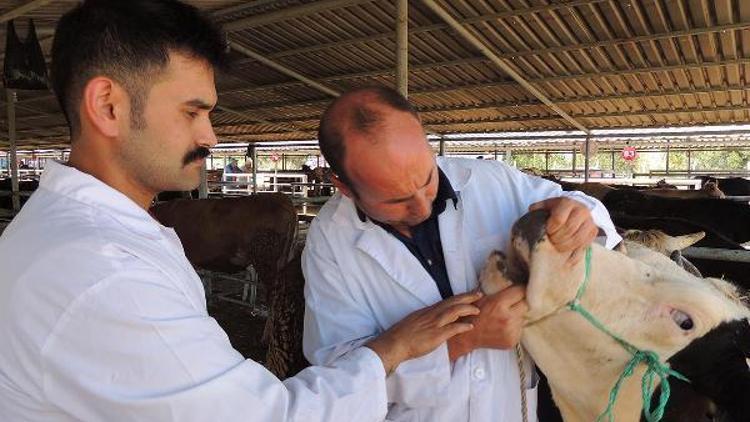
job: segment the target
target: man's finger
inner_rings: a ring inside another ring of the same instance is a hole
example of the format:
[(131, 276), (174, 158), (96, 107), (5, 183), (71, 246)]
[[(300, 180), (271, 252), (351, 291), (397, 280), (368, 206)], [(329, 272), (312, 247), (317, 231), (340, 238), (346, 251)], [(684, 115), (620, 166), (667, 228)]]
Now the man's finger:
[(568, 223), (572, 214), (575, 210), (575, 204), (571, 201), (560, 201), (556, 207), (551, 210), (551, 213), (547, 223), (547, 233), (551, 235), (564, 228)]
[(568, 238), (561, 241), (555, 244), (556, 249), (561, 252), (567, 252), (587, 246), (592, 243), (598, 233), (598, 227), (591, 223), (583, 226), (575, 233)]
[(434, 338), (439, 345), (451, 338), (457, 335), (470, 331), (474, 328), (474, 325), (470, 323), (460, 322), (455, 322), (448, 325), (441, 327)]
[(444, 300), (433, 305), (433, 309), (442, 309), (450, 307), (455, 305), (462, 304), (468, 304), (473, 303), (481, 299), (484, 295), (480, 290), (476, 290), (471, 292), (456, 295)]
[(553, 200), (557, 200), (559, 198), (550, 198), (552, 199), (548, 199), (534, 203), (533, 204), (529, 206), (529, 211), (533, 211), (543, 209), (548, 209), (550, 208), (550, 204)]
[(515, 304), (524, 300), (526, 291), (525, 286), (512, 286), (502, 291), (497, 293), (496, 293), (492, 299), (496, 305), (506, 310), (511, 308)]
[(437, 324), (441, 327), (450, 324), (463, 317), (470, 316), (478, 315), (480, 313), (480, 309), (476, 306), (471, 304), (459, 304), (448, 308), (442, 311), (438, 317)]

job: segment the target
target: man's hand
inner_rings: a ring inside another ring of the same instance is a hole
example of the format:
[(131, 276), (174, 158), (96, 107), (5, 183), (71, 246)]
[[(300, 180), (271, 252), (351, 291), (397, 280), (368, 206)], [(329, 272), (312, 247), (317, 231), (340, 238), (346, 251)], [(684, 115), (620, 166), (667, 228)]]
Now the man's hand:
[(481, 299), (477, 302), (480, 312), (478, 316), (464, 318), (474, 324), (474, 329), (470, 331), (456, 336), (448, 340), (449, 355), (451, 362), (478, 348), (507, 349), (516, 345), (520, 340), (525, 315), (529, 309), (525, 299), (525, 286), (512, 286), (499, 292)]
[(452, 297), (428, 307), (412, 313), (379, 336), (367, 343), (366, 346), (373, 350), (383, 361), (386, 373), (390, 374), (401, 362), (421, 356), (432, 351), (451, 337), (472, 330), (474, 326), (471, 322), (459, 321), (460, 318), (479, 314), (479, 308), (473, 304), (483, 296), (479, 291)]
[(545, 209), (550, 211), (550, 217), (547, 222), (547, 233), (550, 240), (557, 250), (561, 252), (576, 252), (591, 244), (598, 234), (599, 230), (592, 218), (590, 210), (583, 204), (570, 198), (560, 197), (549, 199), (533, 204), (529, 207), (530, 211)]

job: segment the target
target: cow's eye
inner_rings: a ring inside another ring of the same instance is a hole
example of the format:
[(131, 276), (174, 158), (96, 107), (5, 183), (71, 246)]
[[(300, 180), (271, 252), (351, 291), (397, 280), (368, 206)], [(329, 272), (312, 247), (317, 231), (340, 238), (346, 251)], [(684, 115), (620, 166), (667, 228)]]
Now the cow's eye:
[(674, 322), (682, 329), (686, 331), (691, 330), (694, 326), (693, 321), (689, 315), (679, 310), (673, 309), (671, 312), (671, 316)]

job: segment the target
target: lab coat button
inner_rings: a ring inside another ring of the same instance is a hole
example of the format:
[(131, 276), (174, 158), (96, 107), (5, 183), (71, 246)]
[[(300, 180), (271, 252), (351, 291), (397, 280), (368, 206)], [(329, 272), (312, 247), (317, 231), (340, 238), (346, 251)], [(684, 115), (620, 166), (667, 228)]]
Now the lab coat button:
[(485, 371), (483, 368), (479, 367), (477, 368), (475, 368), (473, 373), (475, 378), (478, 380), (483, 380), (485, 377)]

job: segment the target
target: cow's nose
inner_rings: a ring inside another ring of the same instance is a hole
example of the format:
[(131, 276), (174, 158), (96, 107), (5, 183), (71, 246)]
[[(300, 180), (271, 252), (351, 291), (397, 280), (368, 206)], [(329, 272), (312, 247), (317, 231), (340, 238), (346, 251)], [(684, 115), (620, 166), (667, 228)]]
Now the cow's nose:
[(518, 220), (514, 225), (512, 231), (512, 236), (514, 239), (518, 238), (523, 239), (530, 249), (533, 249), (536, 244), (544, 237), (546, 230), (546, 223), (550, 215), (549, 210), (536, 210), (527, 213)]

